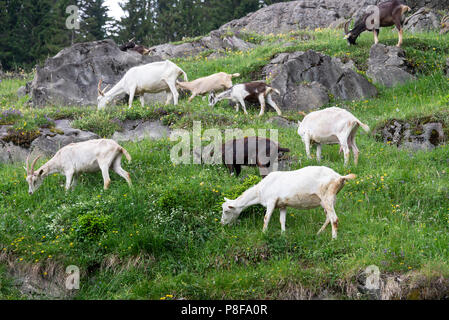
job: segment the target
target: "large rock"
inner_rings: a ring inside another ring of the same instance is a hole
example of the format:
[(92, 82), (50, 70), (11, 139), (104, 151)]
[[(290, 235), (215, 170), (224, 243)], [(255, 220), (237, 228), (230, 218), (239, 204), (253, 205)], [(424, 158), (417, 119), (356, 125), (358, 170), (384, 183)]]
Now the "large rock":
[(31, 86), (31, 91), (32, 101), (34, 106), (56, 105), (63, 105), (84, 106), (97, 104), (97, 86), (100, 79), (103, 79), (103, 85), (115, 85), (131, 67), (163, 60), (157, 56), (143, 56), (136, 52), (131, 51), (127, 52), (121, 51), (117, 45), (111, 40), (103, 40), (94, 42), (80, 43), (64, 49), (55, 56), (51, 58), (47, 59), (43, 67), (37, 67), (36, 74)]
[(382, 84), (387, 87), (392, 87), (399, 84), (403, 84), (408, 81), (414, 80), (417, 78), (410, 72), (413, 72), (408, 63), (405, 57), (405, 52), (402, 48), (386, 46), (382, 44), (372, 45), (370, 52), (370, 57), (368, 63), (368, 67), (367, 76), (371, 78), (376, 83)]
[(42, 155), (46, 157), (51, 157), (60, 149), (72, 143), (77, 143), (100, 138), (97, 134), (90, 132), (72, 128), (69, 120), (56, 120), (54, 129), (41, 129), (41, 135), (31, 143), (31, 149), (33, 153)]
[(159, 121), (128, 120), (122, 123), (123, 131), (119, 132), (115, 132), (112, 139), (118, 142), (126, 142), (130, 141), (133, 142), (137, 142), (141, 141), (145, 139), (157, 139), (155, 140), (166, 138), (170, 136), (170, 129)]
[(449, 1), (447, 0), (408, 0), (404, 2), (406, 2), (408, 6), (409, 6), (414, 10), (416, 10), (422, 7), (425, 7), (433, 9), (443, 10), (447, 10), (449, 7)]
[(441, 15), (434, 11), (428, 8), (421, 8), (416, 12), (405, 20), (404, 25), (404, 30), (413, 33), (426, 32), (430, 31), (439, 30), (440, 28)]
[(226, 50), (231, 50), (246, 51), (256, 46), (241, 39), (236, 35), (230, 36), (226, 36), (221, 32), (216, 30), (211, 32), (208, 36), (202, 38), (196, 41), (179, 44), (175, 44), (171, 43), (154, 46), (151, 49), (153, 53), (160, 56), (165, 59), (190, 57), (195, 56), (205, 51), (212, 50), (220, 52)]
[(246, 31), (267, 34), (273, 33), (275, 34), (286, 33), (300, 29), (311, 28), (326, 28), (340, 19), (351, 17), (360, 9), (369, 5), (376, 4), (377, 0), (362, 0), (358, 1), (348, 0), (303, 0), (301, 1), (294, 1), (277, 3), (263, 8), (240, 19), (234, 20), (222, 26), (219, 30), (223, 32), (230, 31)]
[(93, 133), (72, 128), (69, 120), (56, 120), (54, 128), (50, 129), (46, 128), (41, 128), (36, 138), (25, 146), (23, 145), (17, 145), (12, 142), (8, 141), (7, 137), (10, 135), (9, 130), (13, 126), (0, 126), (0, 163), (5, 163), (24, 162), (29, 154), (33, 157), (39, 156), (52, 157), (58, 150), (67, 145), (73, 143), (81, 142), (94, 139), (99, 139), (99, 136)]
[(306, 52), (282, 53), (277, 56), (263, 69), (263, 73), (267, 78), (271, 80), (271, 85), (280, 90), (282, 96), (273, 95), (274, 100), (280, 105), (281, 109), (287, 109), (306, 110), (318, 108), (329, 102), (329, 93), (340, 99), (347, 100), (358, 100), (367, 98), (371, 98), (377, 95), (377, 89), (365, 78), (353, 70), (354, 67), (352, 63), (344, 63), (339, 59), (330, 57), (315, 51), (310, 50)]
[(386, 143), (395, 145), (401, 149), (407, 149), (416, 151), (419, 150), (424, 150), (426, 151), (431, 150), (445, 141), (446, 139), (442, 123), (435, 122), (422, 124), (411, 124), (407, 122), (395, 120), (393, 120), (380, 130), (383, 141)]

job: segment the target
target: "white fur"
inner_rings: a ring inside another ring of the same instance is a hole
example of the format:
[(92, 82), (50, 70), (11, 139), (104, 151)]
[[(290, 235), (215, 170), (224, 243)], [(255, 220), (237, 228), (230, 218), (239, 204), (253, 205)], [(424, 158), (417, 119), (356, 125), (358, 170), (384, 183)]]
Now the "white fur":
[(175, 64), (168, 60), (160, 62), (156, 62), (131, 68), (117, 84), (109, 91), (107, 93), (99, 92), (98, 103), (98, 109), (103, 109), (111, 100), (117, 96), (125, 93), (129, 95), (129, 107), (131, 109), (135, 94), (139, 96), (142, 106), (144, 105), (144, 93), (157, 93), (165, 91), (167, 94), (167, 99), (166, 104), (170, 103), (173, 98), (174, 100), (174, 105), (178, 104), (179, 95), (176, 86), (176, 82), (180, 74), (184, 76), (185, 81), (188, 81), (186, 73)]
[(271, 173), (258, 184), (244, 192), (241, 196), (234, 200), (225, 199), (226, 202), (222, 205), (223, 212), (221, 222), (224, 225), (228, 224), (235, 220), (245, 208), (256, 204), (260, 204), (267, 208), (266, 214), (264, 220), (263, 233), (267, 230), (268, 224), (274, 209), (280, 208), (280, 219), (282, 232), (285, 232), (285, 224), (287, 207), (291, 207), (299, 209), (310, 209), (322, 206), (326, 213), (326, 222), (317, 234), (322, 232), (330, 222), (332, 225), (332, 234), (333, 238), (337, 238), (338, 218), (334, 209), (337, 194), (343, 186), (346, 180), (354, 179), (356, 175), (341, 176), (332, 169), (325, 167), (307, 167), (296, 171), (284, 172), (275, 172)]
[(197, 96), (206, 94), (210, 92), (215, 92), (222, 91), (226, 89), (230, 89), (233, 85), (232, 80), (233, 77), (239, 77), (241, 74), (228, 74), (224, 72), (220, 72), (206, 77), (200, 78), (190, 82), (177, 82), (177, 85), (183, 89), (191, 91), (192, 95), (189, 99), (189, 103)]
[(343, 109), (335, 107), (331, 107), (323, 110), (313, 112), (307, 115), (299, 124), (298, 133), (301, 137), (305, 145), (307, 156), (311, 160), (310, 149), (311, 142), (318, 143), (317, 152), (317, 157), (318, 163), (321, 159), (321, 150), (322, 144), (339, 144), (344, 153), (345, 165), (349, 163), (349, 158), (350, 148), (353, 152), (356, 166), (358, 162), (359, 150), (355, 142), (355, 136), (360, 125), (366, 132), (371, 131), (369, 127), (361, 122), (349, 112)]
[(110, 183), (109, 172), (109, 168), (111, 168), (131, 185), (131, 180), (128, 172), (121, 168), (121, 160), (123, 154), (130, 162), (131, 158), (127, 151), (114, 141), (107, 139), (100, 139), (96, 140), (90, 140), (85, 142), (75, 143), (66, 146), (58, 151), (53, 158), (36, 171), (34, 171), (33, 165), (27, 175), (26, 179), (29, 185), (29, 193), (32, 194), (38, 189), (46, 176), (55, 173), (60, 173), (66, 176), (66, 191), (72, 187), (72, 179), (75, 174), (83, 172), (95, 172), (101, 170), (104, 182), (104, 189), (108, 189)]

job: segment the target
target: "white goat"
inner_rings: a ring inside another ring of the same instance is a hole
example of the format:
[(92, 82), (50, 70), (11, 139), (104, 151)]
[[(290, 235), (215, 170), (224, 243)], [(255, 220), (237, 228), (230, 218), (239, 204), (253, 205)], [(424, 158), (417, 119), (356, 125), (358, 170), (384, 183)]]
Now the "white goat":
[(356, 166), (358, 162), (359, 150), (355, 142), (355, 136), (360, 125), (369, 134), (370, 128), (359, 120), (349, 112), (343, 109), (335, 107), (331, 107), (323, 110), (313, 112), (305, 116), (302, 122), (298, 121), (299, 126), (298, 133), (301, 137), (305, 145), (307, 156), (311, 160), (310, 149), (311, 143), (317, 143), (317, 157), (318, 163), (321, 159), (321, 152), (322, 144), (340, 144), (340, 152), (344, 151), (344, 162), (346, 166), (349, 161), (350, 148), (354, 154), (354, 162)]
[(157, 93), (165, 91), (167, 94), (167, 99), (166, 104), (169, 104), (174, 98), (174, 104), (178, 105), (179, 94), (176, 88), (176, 82), (179, 76), (183, 75), (185, 80), (188, 81), (186, 73), (175, 64), (167, 60), (160, 62), (156, 62), (140, 66), (134, 67), (127, 71), (121, 80), (109, 91), (105, 93), (106, 88), (101, 90), (102, 79), (98, 86), (98, 109), (103, 109), (111, 100), (117, 96), (125, 93), (129, 95), (129, 107), (131, 109), (135, 94), (140, 96), (141, 105), (144, 106), (144, 93)]
[(224, 72), (220, 72), (206, 77), (200, 78), (190, 82), (181, 82), (177, 81), (177, 85), (181, 88), (192, 92), (192, 96), (188, 99), (190, 103), (196, 96), (206, 94), (210, 92), (221, 91), (231, 88), (233, 84), (232, 82), (232, 78), (241, 76), (239, 73), (233, 74), (228, 74)]
[(241, 196), (234, 200), (226, 199), (222, 206), (223, 211), (221, 221), (223, 225), (229, 224), (237, 219), (242, 211), (246, 208), (253, 205), (260, 204), (267, 208), (264, 220), (263, 232), (266, 232), (271, 217), (273, 212), (276, 208), (280, 208), (280, 220), (282, 232), (285, 232), (285, 226), (287, 207), (291, 207), (299, 209), (310, 209), (322, 206), (326, 213), (326, 221), (318, 233), (319, 234), (324, 231), (328, 224), (332, 222), (332, 237), (337, 239), (338, 223), (338, 218), (335, 212), (334, 207), (337, 195), (344, 185), (347, 180), (357, 178), (354, 174), (342, 176), (331, 169), (326, 167), (307, 167), (296, 171), (284, 172), (279, 171), (271, 173), (259, 183), (244, 192)]
[(265, 98), (267, 103), (275, 109), (279, 116), (283, 114), (276, 104), (272, 99), (271, 94), (272, 92), (281, 93), (276, 89), (267, 85), (266, 83), (259, 81), (246, 83), (234, 85), (231, 89), (225, 91), (217, 96), (212, 92), (209, 97), (209, 105), (213, 106), (220, 101), (226, 99), (233, 100), (236, 104), (236, 111), (239, 112), (239, 102), (242, 106), (245, 114), (248, 114), (245, 104), (244, 99), (252, 100), (256, 100), (257, 99), (261, 106), (259, 116), (263, 115), (265, 111)]
[(29, 194), (33, 194), (40, 186), (46, 176), (55, 173), (60, 173), (66, 176), (66, 182), (65, 189), (68, 190), (72, 187), (72, 180), (75, 174), (83, 172), (93, 172), (101, 170), (104, 182), (104, 190), (108, 189), (111, 182), (109, 175), (110, 166), (119, 175), (125, 179), (130, 186), (132, 185), (129, 173), (122, 169), (121, 164), (122, 154), (126, 157), (129, 163), (131, 161), (131, 157), (128, 152), (114, 141), (107, 139), (97, 139), (68, 145), (59, 150), (53, 158), (36, 171), (34, 169), (35, 164), (40, 157), (36, 157), (29, 168), (29, 159), (26, 160), (27, 181), (29, 185)]

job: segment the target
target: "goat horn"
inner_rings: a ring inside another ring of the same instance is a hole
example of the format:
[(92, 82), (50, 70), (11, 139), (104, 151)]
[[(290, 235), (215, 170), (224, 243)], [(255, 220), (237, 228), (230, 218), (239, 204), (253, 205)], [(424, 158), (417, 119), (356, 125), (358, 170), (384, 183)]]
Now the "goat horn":
[(29, 170), (29, 161), (30, 155), (28, 155), (26, 159), (26, 169), (28, 175), (30, 171)]
[(101, 89), (102, 81), (102, 79), (100, 79), (98, 86), (98, 95), (104, 96), (102, 95), (104, 95)]
[(32, 163), (31, 166), (31, 174), (34, 174), (34, 169), (35, 165), (37, 162), (41, 157), (40, 155), (37, 157), (36, 158)]
[(441, 21), (441, 24), (444, 25), (449, 21), (449, 15), (447, 15), (443, 17)]
[(349, 24), (351, 23), (352, 19), (351, 17), (349, 20), (345, 22), (344, 27), (345, 34), (348, 34), (349, 32)]

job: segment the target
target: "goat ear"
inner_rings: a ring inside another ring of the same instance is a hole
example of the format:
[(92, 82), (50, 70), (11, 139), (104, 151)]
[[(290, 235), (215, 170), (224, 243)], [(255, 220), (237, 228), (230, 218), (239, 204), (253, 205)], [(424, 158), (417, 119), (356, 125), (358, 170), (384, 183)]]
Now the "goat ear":
[(298, 120), (298, 126), (302, 125), (301, 124), (301, 121)]
[(38, 176), (42, 176), (42, 175), (44, 172), (44, 170), (42, 169), (38, 172)]
[(225, 202), (227, 202), (231, 200), (225, 197), (224, 198)]

